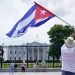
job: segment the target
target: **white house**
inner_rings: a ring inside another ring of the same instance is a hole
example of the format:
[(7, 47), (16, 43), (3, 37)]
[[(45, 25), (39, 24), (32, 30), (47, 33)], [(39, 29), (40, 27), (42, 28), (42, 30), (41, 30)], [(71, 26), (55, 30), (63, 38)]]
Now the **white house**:
[[(27, 52), (28, 52), (28, 60), (47, 60), (48, 58), (48, 52), (49, 48), (47, 44), (43, 43), (33, 42), (31, 43), (27, 43), (26, 45), (14, 46), (6, 46), (2, 49), (4, 49), (4, 55), (6, 59), (7, 57), (7, 60), (27, 60)], [(28, 50), (28, 51), (27, 51), (27, 50)]]

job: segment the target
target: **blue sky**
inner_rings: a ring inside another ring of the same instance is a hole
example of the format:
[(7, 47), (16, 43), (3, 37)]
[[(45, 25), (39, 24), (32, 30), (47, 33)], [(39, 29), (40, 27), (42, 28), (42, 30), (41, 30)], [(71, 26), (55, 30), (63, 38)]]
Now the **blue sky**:
[[(75, 22), (75, 0), (0, 0), (0, 44), (4, 43), (6, 45), (19, 45), (24, 43), (37, 41), (43, 43), (49, 43), (49, 38), (47, 34), (47, 33), (54, 24), (61, 24), (65, 25), (65, 23), (60, 20), (59, 19), (55, 17), (51, 19), (41, 26), (37, 28), (29, 28), (26, 34), (21, 37), (17, 38), (10, 38), (5, 35), (6, 33), (10, 31), (15, 24), (27, 11), (34, 3), (34, 1), (38, 2), (38, 3), (47, 9), (51, 11), (58, 16), (64, 20), (69, 23), (73, 26)], [(38, 38), (37, 36), (38, 34)]]

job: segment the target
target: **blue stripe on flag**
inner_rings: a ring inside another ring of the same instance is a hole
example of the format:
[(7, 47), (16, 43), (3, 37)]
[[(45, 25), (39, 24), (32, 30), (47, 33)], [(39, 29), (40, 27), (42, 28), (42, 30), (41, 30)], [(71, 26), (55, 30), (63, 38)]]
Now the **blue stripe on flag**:
[[(43, 24), (51, 18), (54, 16), (51, 16), (46, 19), (39, 22), (35, 24), (32, 23), (30, 26), (31, 27), (37, 27)], [(35, 21), (34, 20), (34, 22), (35, 22)]]
[(24, 15), (20, 21), (21, 22), (22, 21), (31, 15), (36, 8), (36, 5), (33, 5), (29, 11)]

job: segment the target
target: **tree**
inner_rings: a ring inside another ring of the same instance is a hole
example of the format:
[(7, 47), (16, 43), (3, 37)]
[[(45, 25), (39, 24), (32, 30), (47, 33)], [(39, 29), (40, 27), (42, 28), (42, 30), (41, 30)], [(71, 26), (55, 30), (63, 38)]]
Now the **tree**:
[(59, 58), (61, 54), (61, 46), (62, 46), (64, 42), (64, 38), (65, 39), (69, 36), (74, 32), (74, 28), (72, 26), (64, 25), (66, 26), (60, 25), (54, 25), (50, 30), (48, 33), (50, 40), (51, 45), (49, 51), (49, 56), (53, 56), (53, 60), (55, 58), (59, 59)]

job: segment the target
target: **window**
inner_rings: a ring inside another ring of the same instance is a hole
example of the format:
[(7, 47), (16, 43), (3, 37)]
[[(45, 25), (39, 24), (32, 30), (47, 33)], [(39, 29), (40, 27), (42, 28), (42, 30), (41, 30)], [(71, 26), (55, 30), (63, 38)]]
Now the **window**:
[(12, 54), (12, 51), (10, 51), (10, 54)]
[(21, 57), (19, 57), (19, 60), (21, 60)]
[(11, 56), (10, 59), (11, 61)]
[(15, 59), (16, 61), (16, 56)]

